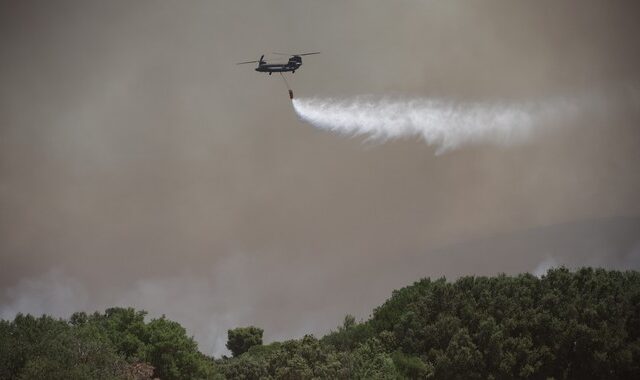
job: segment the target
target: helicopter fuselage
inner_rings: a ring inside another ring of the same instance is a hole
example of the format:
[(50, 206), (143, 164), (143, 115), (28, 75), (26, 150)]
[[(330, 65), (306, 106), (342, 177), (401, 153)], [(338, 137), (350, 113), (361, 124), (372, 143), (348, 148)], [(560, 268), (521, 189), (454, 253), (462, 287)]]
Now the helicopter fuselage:
[(265, 72), (270, 74), (274, 72), (290, 72), (295, 73), (295, 71), (301, 67), (302, 63), (302, 59), (298, 56), (294, 56), (286, 63), (270, 64), (263, 61), (260, 61), (255, 71), (261, 72)]
[[(295, 73), (295, 71), (301, 67), (302, 63), (302, 56), (320, 54), (320, 52), (311, 52), (313, 53), (308, 53), (289, 55), (290, 57), (286, 63), (269, 63), (264, 60), (264, 54), (256, 61), (248, 61), (236, 63), (239, 65), (242, 64), (258, 63), (258, 67), (254, 71), (270, 73), (268, 74), (270, 75), (275, 72), (279, 73), (288, 72)], [(279, 55), (287, 55), (289, 54), (273, 53)]]
[(255, 70), (255, 71), (262, 72), (269, 72), (267, 73), (276, 72), (293, 72), (298, 69), (301, 65), (291, 66), (293, 65), (285, 64), (262, 64), (264, 65), (259, 65)]

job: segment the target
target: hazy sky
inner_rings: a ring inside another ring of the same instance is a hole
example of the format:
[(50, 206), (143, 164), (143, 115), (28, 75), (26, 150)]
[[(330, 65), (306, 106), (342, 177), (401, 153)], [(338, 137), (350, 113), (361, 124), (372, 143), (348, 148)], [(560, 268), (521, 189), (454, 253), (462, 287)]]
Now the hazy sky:
[[(585, 1), (490, 2), (380, 1), (272, 1), (0, 1), (0, 317), (11, 319), (16, 312), (51, 313), (62, 316), (81, 309), (90, 311), (116, 305), (139, 307), (179, 321), (195, 335), (205, 352), (223, 353), (227, 328), (248, 324), (262, 326), (268, 339), (292, 338), (308, 331), (321, 334), (338, 325), (346, 312), (364, 318), (395, 289), (420, 278), (531, 271), (550, 265), (598, 265), (627, 269), (640, 268), (640, 11), (635, 2)], [(323, 51), (304, 60), (304, 66), (289, 79), (297, 97), (349, 97), (359, 95), (436, 98), (454, 102), (517, 101), (565, 99), (583, 104), (572, 121), (551, 126), (522, 145), (512, 146), (475, 145), (435, 155), (436, 149), (415, 138), (376, 144), (319, 130), (297, 119), (279, 75), (270, 77), (234, 63), (258, 58), (262, 53)]]

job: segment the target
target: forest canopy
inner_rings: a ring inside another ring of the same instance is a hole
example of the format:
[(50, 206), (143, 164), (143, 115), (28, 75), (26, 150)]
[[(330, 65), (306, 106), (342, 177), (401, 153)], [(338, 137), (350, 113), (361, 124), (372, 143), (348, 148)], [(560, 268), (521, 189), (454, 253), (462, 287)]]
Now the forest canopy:
[(320, 339), (308, 334), (301, 339), (262, 344), (262, 328), (251, 326), (229, 330), (227, 347), (232, 351), (233, 357), (212, 358), (198, 351), (197, 344), (178, 323), (162, 318), (148, 319), (145, 312), (127, 308), (111, 308), (102, 313), (76, 313), (66, 320), (45, 316), (17, 315), (13, 321), (0, 321), (0, 379), (297, 379), (327, 378), (356, 379), (432, 378), (437, 379), (579, 379), (588, 378), (617, 379), (640, 378), (640, 272), (625, 272), (586, 268), (575, 271), (554, 268), (540, 278), (530, 275), (482, 277), (468, 276), (451, 282), (426, 278), (393, 292), (391, 298), (374, 310), (369, 320), (359, 321), (347, 314), (342, 325)]

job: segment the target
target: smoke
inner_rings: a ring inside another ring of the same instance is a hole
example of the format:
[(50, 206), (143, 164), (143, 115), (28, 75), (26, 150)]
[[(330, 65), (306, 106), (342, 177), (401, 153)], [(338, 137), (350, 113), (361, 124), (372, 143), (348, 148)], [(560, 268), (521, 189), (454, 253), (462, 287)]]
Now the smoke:
[[(323, 283), (325, 278), (314, 271), (322, 266), (315, 262), (309, 268), (310, 258), (289, 260), (290, 267), (279, 265), (280, 260), (273, 261), (273, 256), (238, 252), (222, 259), (217, 264), (201, 273), (190, 271), (161, 275), (147, 275), (134, 281), (107, 284), (98, 291), (84, 278), (63, 267), (56, 267), (44, 273), (21, 278), (16, 284), (0, 290), (0, 319), (11, 320), (19, 313), (37, 315), (45, 314), (60, 318), (68, 318), (75, 311), (101, 312), (110, 307), (131, 307), (148, 312), (148, 319), (164, 316), (180, 323), (197, 342), (201, 351), (217, 356), (230, 354), (225, 346), (228, 329), (241, 326), (255, 325), (265, 329), (264, 340), (268, 342), (299, 337), (309, 333), (320, 335), (337, 325), (345, 313), (363, 315), (371, 308), (367, 305), (360, 314), (354, 312), (354, 302), (346, 304), (337, 301), (328, 306), (314, 303), (329, 285)], [(315, 294), (304, 287), (292, 287), (288, 281), (304, 282), (314, 287)], [(314, 269), (310, 274), (305, 268)]]
[(461, 103), (435, 99), (411, 99), (407, 100), (369, 97), (357, 97), (352, 99), (293, 99), (293, 106), (300, 118), (316, 127), (345, 135), (358, 136), (363, 135), (377, 141), (398, 138), (418, 136), (430, 145), (436, 146), (438, 154), (469, 144), (486, 143), (500, 145), (509, 145), (521, 143), (530, 138), (537, 128), (564, 120), (574, 115), (577, 106), (572, 102), (561, 100), (551, 102), (505, 103)]
[(34, 315), (49, 314), (62, 317), (68, 317), (72, 312), (84, 309), (89, 301), (89, 294), (81, 282), (74, 278), (68, 277), (60, 270), (55, 267), (42, 276), (34, 278), (23, 278), (16, 285), (5, 290), (6, 302), (0, 304), (0, 319), (13, 319), (17, 313), (29, 313)]
[[(18, 312), (66, 316), (77, 310), (95, 311), (114, 306), (133, 306), (180, 322), (200, 343), (201, 351), (221, 355), (227, 328), (253, 324), (265, 329), (265, 341), (326, 332), (338, 325), (347, 312), (363, 319), (394, 290), (419, 278), (532, 271), (548, 254), (567, 267), (597, 265), (627, 269), (640, 267), (639, 223), (636, 219), (569, 231), (569, 237), (551, 232), (479, 244), (474, 240), (539, 227), (640, 213), (640, 111), (640, 54), (638, 12), (640, 2), (576, 1), (561, 2), (461, 1), (216, 1), (180, 3), (164, 0), (131, 2), (45, 1), (0, 2), (0, 83), (0, 315), (7, 320)], [(484, 115), (510, 114), (515, 121), (501, 130), (482, 120), (468, 126), (474, 133), (432, 132), (434, 148), (426, 149), (418, 123), (406, 127), (414, 139), (363, 150), (359, 139), (341, 139), (298, 124), (279, 79), (232, 64), (269, 51), (297, 52), (316, 48), (323, 51), (292, 76), (300, 93), (327, 99), (299, 99), (294, 104), (305, 117), (326, 118), (344, 134), (375, 135), (335, 120), (336, 113), (314, 108), (325, 103), (353, 118), (350, 103), (374, 104), (361, 113), (386, 130), (391, 124), (374, 118), (393, 103), (403, 110), (436, 108), (450, 119), (444, 128), (476, 109)], [(631, 85), (632, 111), (606, 90)], [(432, 152), (447, 142), (451, 148), (488, 143), (435, 158)], [(370, 97), (352, 98), (346, 94), (389, 94), (389, 90), (421, 99)], [(600, 95), (595, 107), (583, 96), (591, 91)], [(444, 246), (472, 241), (445, 253), (435, 252)], [(526, 143), (516, 148), (495, 149), (498, 144)]]
[(549, 256), (539, 263), (533, 271), (533, 275), (539, 278), (543, 276), (551, 269), (558, 266), (558, 261), (554, 258)]

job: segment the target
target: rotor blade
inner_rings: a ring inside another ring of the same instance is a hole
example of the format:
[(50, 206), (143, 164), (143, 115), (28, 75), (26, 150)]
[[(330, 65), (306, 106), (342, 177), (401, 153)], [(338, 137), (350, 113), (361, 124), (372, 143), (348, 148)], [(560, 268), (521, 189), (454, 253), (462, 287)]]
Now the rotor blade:
[(272, 54), (278, 55), (289, 56), (303, 56), (316, 54), (320, 54), (320, 52), (305, 53), (301, 54), (289, 54), (273, 52)]
[(252, 61), (248, 61), (244, 62), (236, 63), (238, 65), (242, 64), (255, 63), (260, 62), (256, 60)]

